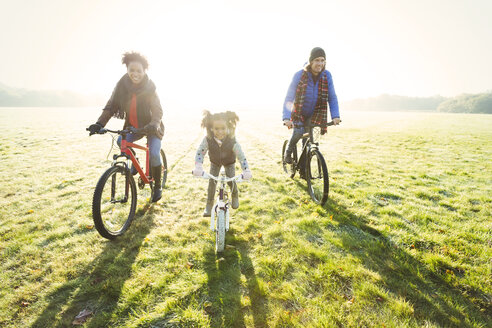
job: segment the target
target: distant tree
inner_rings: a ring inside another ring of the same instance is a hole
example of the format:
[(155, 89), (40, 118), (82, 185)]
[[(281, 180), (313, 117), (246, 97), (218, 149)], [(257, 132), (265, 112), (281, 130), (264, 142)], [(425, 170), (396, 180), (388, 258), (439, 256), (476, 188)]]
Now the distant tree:
[(464, 94), (447, 100), (443, 102), (438, 106), (437, 110), (443, 112), (451, 112), (456, 113), (460, 112), (465, 113), (485, 113), (492, 114), (492, 92), (487, 93), (475, 94)]
[(436, 110), (437, 106), (447, 98), (441, 96), (425, 97), (412, 97), (384, 94), (377, 97), (362, 99), (357, 99), (344, 104), (344, 108), (355, 110), (367, 110), (390, 111), (432, 111)]
[(483, 94), (476, 98), (474, 103), (473, 110), (474, 113), (483, 113), (492, 114), (492, 93), (488, 93), (490, 94)]
[(84, 106), (99, 105), (104, 103), (104, 99), (97, 96), (80, 94), (69, 91), (45, 91), (29, 90), (10, 87), (4, 84), (0, 83), (0, 107), (21, 107), (25, 106), (30, 107), (41, 107), (74, 106)]

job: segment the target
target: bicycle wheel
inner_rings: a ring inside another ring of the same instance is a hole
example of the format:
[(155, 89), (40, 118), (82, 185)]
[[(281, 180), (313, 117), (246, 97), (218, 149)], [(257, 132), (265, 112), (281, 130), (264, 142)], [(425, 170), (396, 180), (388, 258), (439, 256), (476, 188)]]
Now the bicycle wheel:
[(225, 243), (225, 211), (222, 209), (220, 209), (217, 216), (216, 221), (216, 252), (219, 253), (224, 251)]
[(95, 227), (102, 236), (108, 239), (113, 239), (118, 236), (123, 234), (129, 227), (134, 217), (136, 208), (137, 196), (135, 181), (128, 169), (121, 166), (113, 166), (106, 171), (101, 177), (97, 183), (93, 198), (92, 210)]
[(289, 142), (289, 140), (285, 140), (282, 149), (282, 163), (283, 169), (286, 174), (290, 175), (290, 178), (293, 178), (295, 176), (297, 159), (297, 147), (294, 147), (292, 155), (293, 160), (293, 164), (289, 164), (284, 161), (284, 157), (285, 151)]
[(167, 180), (167, 175), (168, 169), (167, 164), (167, 160), (163, 149), (160, 150), (162, 162), (162, 171), (161, 175), (162, 179), (161, 184), (162, 182), (162, 188), (164, 188)]
[(325, 161), (321, 153), (316, 148), (310, 151), (307, 162), (306, 173), (308, 188), (311, 198), (318, 204), (323, 205), (327, 201), (329, 190), (329, 185), (328, 172)]

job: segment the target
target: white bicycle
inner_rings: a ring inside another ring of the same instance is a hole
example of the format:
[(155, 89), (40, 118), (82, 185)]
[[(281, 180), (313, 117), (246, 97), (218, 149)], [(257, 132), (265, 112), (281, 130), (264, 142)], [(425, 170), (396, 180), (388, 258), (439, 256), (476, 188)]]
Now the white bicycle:
[(216, 202), (212, 208), (211, 216), (210, 229), (216, 233), (216, 252), (219, 253), (224, 251), (225, 243), (225, 234), (229, 229), (230, 216), (229, 209), (229, 200), (225, 185), (229, 182), (234, 182), (238, 183), (243, 181), (241, 174), (231, 178), (226, 177), (224, 170), (221, 170), (219, 178), (206, 172), (200, 178), (216, 180), (219, 183), (218, 194)]

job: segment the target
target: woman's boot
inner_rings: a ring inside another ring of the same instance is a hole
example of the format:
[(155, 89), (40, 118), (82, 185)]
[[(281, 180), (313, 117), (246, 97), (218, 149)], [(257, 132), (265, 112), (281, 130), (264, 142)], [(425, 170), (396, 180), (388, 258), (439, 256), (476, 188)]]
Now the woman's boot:
[(162, 195), (162, 165), (158, 165), (160, 166), (153, 167), (151, 168), (151, 172), (152, 176), (154, 179), (154, 186), (153, 193), (152, 202), (156, 202), (161, 199)]

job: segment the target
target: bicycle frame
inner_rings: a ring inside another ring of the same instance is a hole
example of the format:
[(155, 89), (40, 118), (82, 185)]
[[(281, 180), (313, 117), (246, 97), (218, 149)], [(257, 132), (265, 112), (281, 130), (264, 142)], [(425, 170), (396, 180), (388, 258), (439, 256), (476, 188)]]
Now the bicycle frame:
[(227, 199), (225, 198), (226, 194), (225, 187), (226, 189), (226, 184), (224, 181), (220, 181), (219, 191), (218, 194), (216, 202), (212, 210), (211, 220), (210, 227), (212, 231), (215, 229), (215, 215), (218, 211), (219, 210), (224, 210), (224, 211), (226, 215), (226, 230), (228, 230), (229, 226), (229, 205)]
[[(334, 121), (324, 124), (313, 124), (309, 121), (304, 124), (304, 132), (300, 138), (295, 134), (291, 137), (300, 140), (302, 137), (302, 144), (300, 153), (297, 152), (297, 144), (292, 151), (294, 155), (288, 162), (286, 157), (287, 151), (290, 141), (285, 139), (282, 149), (282, 162), (283, 170), (293, 178), (296, 172), (300, 172), (300, 177), (306, 180), (310, 196), (317, 204), (324, 205), (328, 197), (329, 185), (328, 170), (324, 158), (319, 149), (319, 144), (318, 139), (313, 137), (313, 128), (318, 127), (322, 128), (321, 134), (326, 131), (326, 127), (335, 125)], [(293, 127), (293, 124), (284, 123), (289, 129)], [(322, 181), (321, 185), (318, 181)]]
[[(149, 148), (133, 143), (126, 141), (126, 135), (122, 136), (121, 145), (121, 154), (125, 154), (127, 158), (129, 158), (139, 174), (145, 184), (149, 184), (152, 180), (149, 179), (150, 174), (150, 170), (149, 163), (150, 157)], [(142, 150), (146, 152), (146, 159), (145, 172), (138, 161), (133, 153), (129, 147)]]
[(226, 232), (229, 228), (229, 217), (230, 219), (229, 210), (229, 205), (228, 200), (229, 199), (225, 198), (226, 193), (225, 191), (227, 182), (241, 182), (242, 180), (241, 175), (236, 176), (231, 178), (227, 178), (221, 170), (220, 176), (216, 177), (205, 172), (202, 177), (205, 179), (211, 179), (216, 180), (219, 184), (219, 190), (216, 202), (212, 209), (211, 222), (210, 227), (213, 232), (215, 229), (215, 213), (219, 210), (224, 210), (226, 217)]
[(303, 144), (302, 147), (299, 157), (296, 164), (296, 170), (300, 169), (301, 158), (305, 162), (307, 158), (306, 156), (310, 151), (311, 149), (315, 148), (317, 149), (319, 144), (314, 142), (312, 132), (312, 128), (308, 127), (309, 131), (303, 134), (302, 139), (301, 139)]
[[(322, 126), (320, 125), (312, 125), (309, 124), (303, 127), (309, 132), (305, 132), (302, 137), (303, 146), (297, 162), (296, 165), (296, 170), (298, 170), (300, 166), (299, 163), (301, 162), (301, 158), (303, 158), (303, 160), (307, 160), (306, 154), (308, 154), (311, 150), (312, 149), (317, 149), (319, 148), (319, 144), (318, 142), (314, 142), (313, 133), (313, 128), (316, 127), (320, 127)], [(332, 126), (334, 122), (330, 122), (325, 125), (322, 125), (323, 126)]]
[[(85, 130), (90, 131), (89, 135), (110, 133), (120, 135), (120, 153), (112, 156), (113, 161), (111, 165), (103, 174), (100, 178), (95, 188), (92, 205), (93, 211), (93, 218), (96, 229), (102, 236), (108, 239), (113, 239), (123, 234), (129, 227), (135, 216), (137, 205), (137, 185), (132, 173), (139, 172), (138, 187), (142, 190), (147, 183), (151, 188), (151, 192), (152, 202), (155, 202), (154, 197), (154, 178), (151, 177), (152, 173), (152, 167), (150, 161), (150, 151), (148, 141), (145, 147), (127, 140), (127, 136), (131, 133), (142, 135), (149, 135), (145, 129), (137, 129), (130, 127), (123, 130), (113, 130), (102, 128), (97, 131), (92, 131), (88, 128)], [(164, 151), (160, 148), (160, 156), (162, 160), (162, 174), (161, 187), (164, 187), (167, 176), (167, 162)], [(146, 152), (146, 162), (144, 167), (141, 166), (136, 156), (134, 149), (142, 150)], [(136, 172), (132, 172), (129, 161), (131, 161)], [(115, 138), (116, 137), (112, 136), (113, 140), (110, 153), (113, 149)]]

